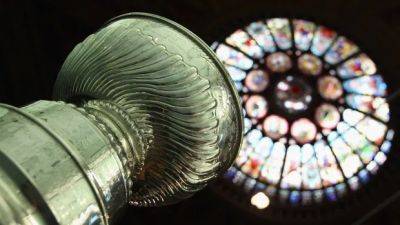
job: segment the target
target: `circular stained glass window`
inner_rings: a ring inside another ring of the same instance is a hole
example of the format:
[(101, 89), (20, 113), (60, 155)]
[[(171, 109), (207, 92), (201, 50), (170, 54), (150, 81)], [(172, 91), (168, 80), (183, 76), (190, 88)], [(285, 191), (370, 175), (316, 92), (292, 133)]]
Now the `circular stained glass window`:
[(267, 207), (271, 197), (281, 203), (308, 204), (327, 200), (334, 201), (349, 191), (356, 190), (373, 176), (386, 159), (394, 133), (388, 126), (390, 111), (386, 101), (387, 87), (374, 62), (352, 41), (330, 29), (305, 20), (278, 18), (254, 22), (234, 32), (221, 42), (215, 42), (212, 46), (234, 81), (243, 101), (245, 132), (242, 147), (233, 167), (226, 173), (225, 178), (250, 193), (249, 202), (259, 208)]

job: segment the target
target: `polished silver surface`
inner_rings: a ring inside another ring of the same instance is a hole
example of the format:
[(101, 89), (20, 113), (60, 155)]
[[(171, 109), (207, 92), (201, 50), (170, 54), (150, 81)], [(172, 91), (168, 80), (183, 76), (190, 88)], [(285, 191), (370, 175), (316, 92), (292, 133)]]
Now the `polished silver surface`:
[[(125, 122), (137, 127), (144, 144), (144, 148), (136, 150), (133, 154), (136, 163), (132, 171), (134, 182), (133, 192), (131, 203), (138, 206), (165, 205), (189, 197), (230, 166), (236, 155), (242, 138), (242, 114), (240, 110), (239, 98), (227, 72), (207, 45), (192, 33), (174, 22), (157, 16), (141, 13), (125, 14), (113, 20), (104, 27), (78, 45), (67, 58), (60, 72), (55, 88), (55, 99), (65, 101), (74, 100), (78, 105), (87, 100), (94, 99), (106, 100), (126, 113)], [(132, 139), (136, 135), (128, 132)]]
[(120, 211), (128, 202), (135, 206), (159, 206), (173, 203), (189, 197), (227, 169), (235, 158), (242, 139), (242, 115), (238, 96), (226, 71), (209, 48), (194, 34), (172, 21), (153, 15), (142, 13), (131, 13), (112, 20), (105, 26), (75, 47), (66, 60), (58, 76), (54, 92), (55, 101), (39, 101), (22, 108), (0, 104), (0, 224), (111, 224)]
[[(101, 125), (90, 118), (83, 110), (79, 110), (72, 106), (64, 103), (45, 101), (40, 101), (22, 109), (18, 109), (10, 106), (2, 105), (1, 110), (6, 113), (1, 118), (0, 126), (2, 130), (0, 137), (0, 146), (2, 158), (2, 170), (7, 179), (13, 179), (14, 177), (6, 176), (12, 173), (21, 173), (21, 182), (16, 185), (20, 188), (11, 191), (20, 192), (18, 196), (23, 196), (34, 202), (40, 200), (41, 207), (46, 208), (45, 215), (52, 215), (57, 222), (63, 224), (107, 224), (108, 217), (113, 215), (127, 202), (128, 192), (124, 175), (122, 162), (118, 153), (114, 148), (113, 143), (106, 137), (101, 129)], [(10, 196), (2, 195), (8, 205), (15, 206), (7, 201)], [(29, 215), (29, 210), (25, 212), (17, 211), (16, 213)], [(7, 188), (8, 182), (2, 184)], [(38, 193), (33, 195), (31, 191)], [(31, 210), (41, 210), (33, 208)]]

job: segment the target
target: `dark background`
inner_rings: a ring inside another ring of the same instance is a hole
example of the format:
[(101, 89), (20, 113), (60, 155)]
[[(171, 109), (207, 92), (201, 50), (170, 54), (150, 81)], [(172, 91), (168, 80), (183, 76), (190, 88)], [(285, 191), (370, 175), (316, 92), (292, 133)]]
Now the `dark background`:
[[(184, 1), (172, 0), (168, 1), (156, 0), (135, 0), (125, 1), (121, 0), (75, 1), (44, 1), (7, 1), (1, 0), (0, 5), (1, 28), (0, 35), (0, 102), (20, 106), (41, 99), (51, 99), (52, 87), (58, 72), (65, 58), (75, 45), (94, 32), (105, 22), (114, 16), (133, 11), (143, 11), (158, 14), (173, 20), (187, 27), (208, 43), (221, 38), (238, 28), (256, 19), (280, 16), (303, 18), (331, 27), (354, 41), (377, 63), (389, 86), (389, 93), (393, 95), (400, 85), (400, 55), (400, 0), (363, 1), (341, 0), (297, 0), (293, 1), (281, 0), (277, 1), (265, 0), (256, 1), (246, 0), (208, 0), (198, 1), (190, 0)], [(151, 209), (127, 209), (121, 219), (120, 224), (266, 224), (264, 220), (240, 209), (221, 197), (212, 186), (188, 200), (173, 206)], [(369, 220), (366, 224), (400, 224), (399, 202), (394, 202)], [(392, 193), (397, 187), (399, 180), (394, 178), (398, 166), (392, 168), (386, 174), (387, 179), (380, 191), (388, 189), (387, 193)], [(399, 105), (398, 98), (393, 99), (392, 108)], [(396, 119), (392, 121), (394, 128), (399, 124)], [(397, 112), (393, 117), (398, 117)], [(328, 224), (329, 220), (322, 223)], [(357, 207), (363, 207), (360, 203)]]

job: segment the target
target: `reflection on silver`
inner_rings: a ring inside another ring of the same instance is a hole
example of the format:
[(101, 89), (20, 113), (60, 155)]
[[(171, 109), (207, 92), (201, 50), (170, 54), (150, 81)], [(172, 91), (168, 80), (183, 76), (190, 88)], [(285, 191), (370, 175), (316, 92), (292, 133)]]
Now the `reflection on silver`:
[(110, 224), (115, 220), (115, 216), (128, 202), (136, 206), (159, 206), (173, 203), (189, 197), (231, 166), (237, 154), (242, 138), (242, 111), (234, 85), (226, 71), (208, 46), (192, 33), (174, 22), (157, 16), (141, 13), (133, 13), (116, 18), (74, 48), (66, 60), (57, 79), (54, 96), (57, 101), (39, 101), (22, 108), (0, 105), (0, 136), (0, 224)]

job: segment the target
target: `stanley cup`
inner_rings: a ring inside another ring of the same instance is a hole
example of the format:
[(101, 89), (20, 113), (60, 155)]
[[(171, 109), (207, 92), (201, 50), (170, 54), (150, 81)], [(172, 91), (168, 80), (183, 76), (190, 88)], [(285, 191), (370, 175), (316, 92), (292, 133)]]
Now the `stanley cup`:
[(238, 151), (242, 138), (242, 113), (238, 96), (226, 70), (206, 44), (191, 32), (176, 23), (158, 16), (142, 13), (131, 13), (115, 18), (75, 47), (61, 67), (54, 89), (54, 101), (38, 101), (22, 108), (0, 104), (0, 225), (27, 224), (33, 225), (56, 224), (76, 225), (85, 224), (112, 224), (122, 208), (128, 204), (138, 207), (167, 205), (189, 197), (213, 180), (231, 165)]

